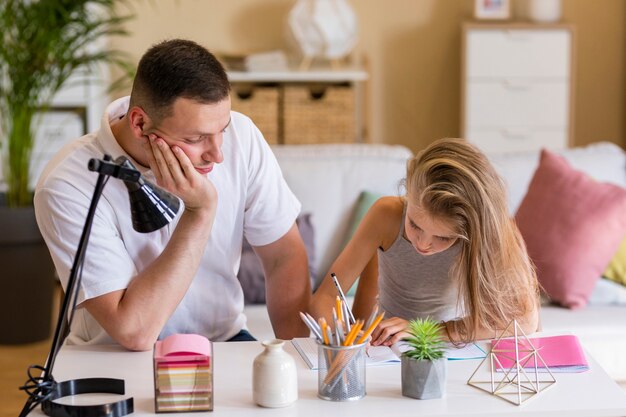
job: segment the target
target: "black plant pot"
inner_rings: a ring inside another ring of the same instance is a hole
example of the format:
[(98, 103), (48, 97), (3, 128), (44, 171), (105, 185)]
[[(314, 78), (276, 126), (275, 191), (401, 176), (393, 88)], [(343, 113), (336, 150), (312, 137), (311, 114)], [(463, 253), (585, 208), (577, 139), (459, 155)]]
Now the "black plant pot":
[(35, 220), (34, 209), (30, 207), (18, 208), (7, 208), (0, 200), (0, 284), (2, 288), (0, 292), (0, 344), (18, 344), (35, 342), (47, 339), (50, 335), (52, 316), (53, 293), (55, 284), (54, 267)]

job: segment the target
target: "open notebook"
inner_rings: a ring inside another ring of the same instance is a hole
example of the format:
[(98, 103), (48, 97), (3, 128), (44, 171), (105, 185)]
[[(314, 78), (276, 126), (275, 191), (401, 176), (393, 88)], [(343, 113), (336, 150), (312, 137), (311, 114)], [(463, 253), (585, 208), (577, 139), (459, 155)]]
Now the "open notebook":
[[(367, 347), (366, 366), (386, 365), (400, 362), (401, 353), (408, 349), (408, 345), (403, 342), (398, 342), (391, 347), (383, 346), (371, 346)], [(318, 369), (318, 342), (313, 338), (293, 338), (292, 343), (310, 369)], [(461, 348), (457, 348), (450, 344), (446, 350), (446, 355), (449, 360), (474, 359), (480, 359), (486, 356), (486, 352), (476, 344), (472, 343)]]

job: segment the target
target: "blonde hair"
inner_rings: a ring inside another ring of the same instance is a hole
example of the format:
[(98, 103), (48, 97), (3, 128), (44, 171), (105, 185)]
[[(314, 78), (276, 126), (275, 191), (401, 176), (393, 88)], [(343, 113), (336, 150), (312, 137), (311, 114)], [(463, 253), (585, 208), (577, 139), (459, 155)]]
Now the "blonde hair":
[(527, 254), (525, 245), (513, 220), (509, 217), (505, 189), (503, 182), (485, 156), (475, 147), (464, 140), (446, 138), (434, 142), (408, 162), (406, 182), (407, 201), (418, 205), (434, 217), (449, 221), (460, 239), (461, 249), (457, 262), (452, 269), (459, 282), (459, 301), (465, 310), (465, 317), (452, 323), (462, 342), (472, 341), (479, 328), (502, 330), (515, 318), (520, 319), (533, 308), (538, 296), (538, 285), (535, 270)]

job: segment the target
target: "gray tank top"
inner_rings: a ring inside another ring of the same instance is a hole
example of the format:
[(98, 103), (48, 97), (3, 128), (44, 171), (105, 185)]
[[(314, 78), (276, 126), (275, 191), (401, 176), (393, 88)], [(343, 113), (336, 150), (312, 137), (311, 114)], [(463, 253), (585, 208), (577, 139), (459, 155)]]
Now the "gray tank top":
[(379, 308), (385, 312), (385, 318), (398, 317), (408, 320), (420, 317), (424, 318), (428, 316), (438, 321), (455, 319), (462, 315), (457, 312), (458, 290), (458, 285), (450, 272), (453, 265), (459, 255), (461, 245), (458, 241), (445, 251), (435, 254), (426, 256), (417, 252), (412, 245), (404, 236), (404, 218), (406, 211), (405, 203), (400, 231), (394, 243), (385, 251), (378, 249), (378, 258), (379, 268), (378, 287), (379, 291), (378, 300)]

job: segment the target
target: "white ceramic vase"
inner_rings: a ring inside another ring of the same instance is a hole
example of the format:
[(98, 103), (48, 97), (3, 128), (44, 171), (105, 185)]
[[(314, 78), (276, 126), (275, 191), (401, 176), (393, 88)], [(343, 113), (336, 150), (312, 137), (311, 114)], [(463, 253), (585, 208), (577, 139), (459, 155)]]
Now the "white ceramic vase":
[(288, 406), (297, 400), (298, 396), (296, 364), (292, 356), (283, 350), (284, 341), (279, 339), (274, 339), (262, 342), (262, 344), (265, 348), (255, 359), (253, 363), (253, 399), (255, 403), (263, 407), (275, 408)]

